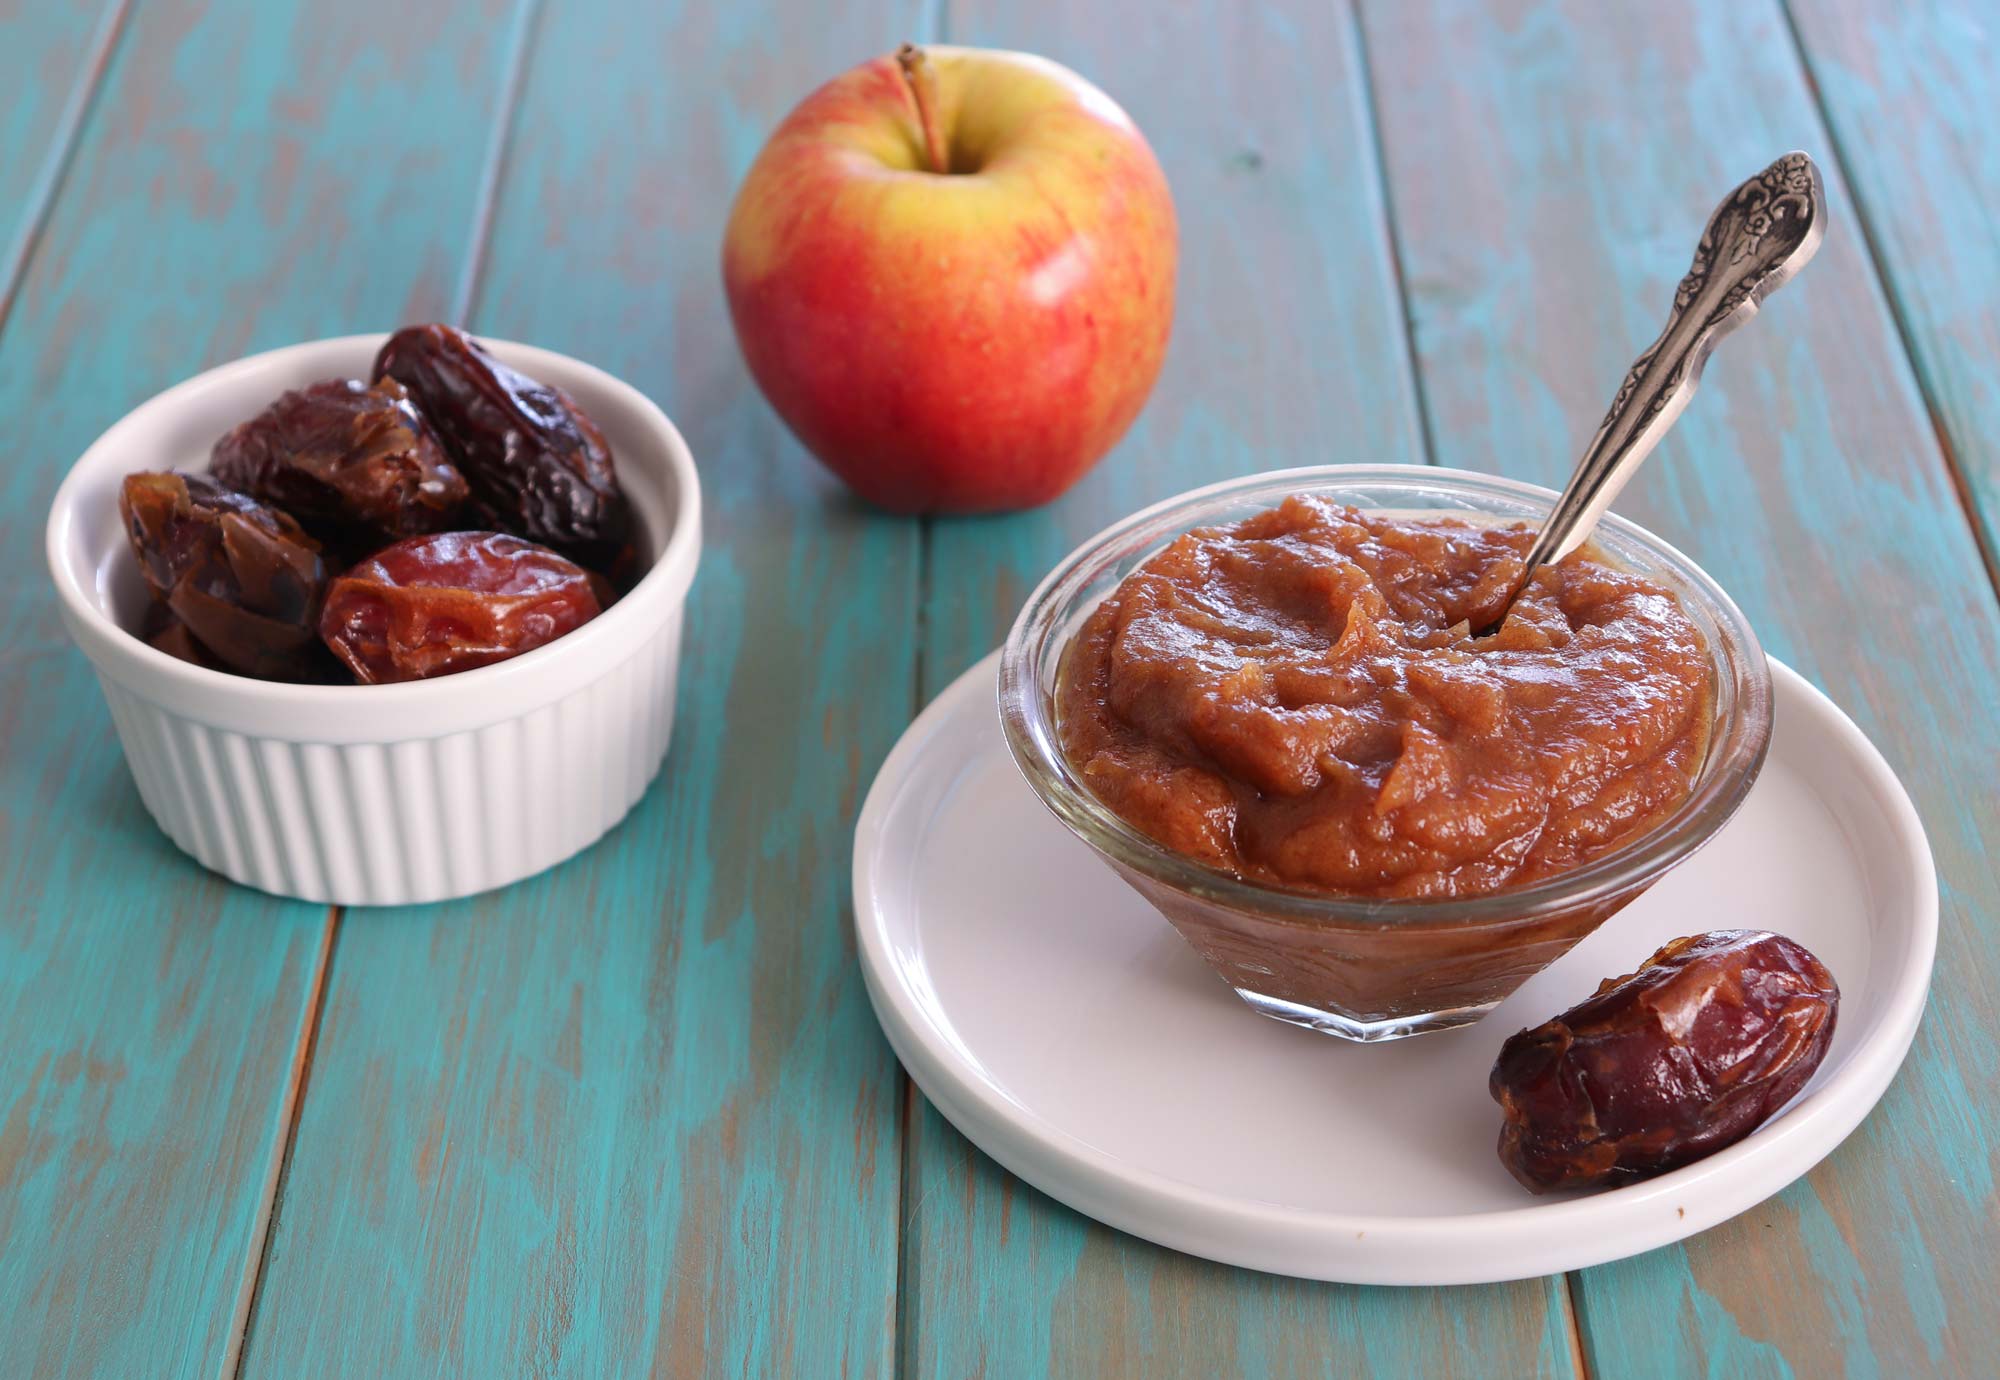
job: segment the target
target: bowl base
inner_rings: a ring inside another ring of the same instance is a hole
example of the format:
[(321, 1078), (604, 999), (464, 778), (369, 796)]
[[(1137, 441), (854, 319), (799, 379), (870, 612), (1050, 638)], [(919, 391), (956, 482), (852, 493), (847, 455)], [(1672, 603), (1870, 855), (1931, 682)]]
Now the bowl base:
[(1259, 1013), (1273, 1019), (1346, 1040), (1363, 1043), (1379, 1043), (1458, 1028), (1479, 1021), (1499, 1004), (1501, 997), (1484, 1004), (1456, 1007), (1434, 1012), (1369, 1021), (1236, 987), (1236, 994)]

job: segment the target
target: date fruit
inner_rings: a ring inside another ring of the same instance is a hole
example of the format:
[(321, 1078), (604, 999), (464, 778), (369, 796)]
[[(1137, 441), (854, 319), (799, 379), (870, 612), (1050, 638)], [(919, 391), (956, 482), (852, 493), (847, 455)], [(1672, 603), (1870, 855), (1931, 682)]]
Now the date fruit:
[(162, 603), (156, 600), (150, 604), (143, 615), (137, 633), (149, 645), (181, 660), (213, 670), (225, 670), (193, 637), (184, 624)]
[(308, 528), (337, 543), (370, 549), (401, 538), (450, 528), (469, 497), (469, 487), (402, 385), (391, 378), (373, 384), (337, 378), (285, 393), (261, 413), (220, 438), (212, 452), (212, 472), (222, 483), (286, 510)]
[(316, 634), (327, 579), (317, 543), (289, 516), (201, 475), (169, 472), (127, 475), (120, 489), (120, 513), (147, 584), (204, 650), (229, 670), (271, 679), (316, 678), (323, 659)]
[(603, 607), (597, 578), (555, 552), (509, 535), (491, 532), (454, 532), (406, 539), (356, 565), (332, 583), (319, 626), (324, 641), (362, 683), (375, 684), (424, 679), (464, 671), (516, 656), (557, 638), (597, 616)]
[(629, 560), (630, 508), (616, 478), (612, 454), (601, 432), (565, 392), (527, 377), (494, 359), (471, 337), (447, 325), (407, 326), (388, 338), (376, 358), (373, 377), (394, 379), (406, 386), (468, 481), (482, 522), (552, 548), (594, 568), (615, 572)]
[(1488, 1085), (1504, 1114), (1498, 1154), (1515, 1178), (1535, 1192), (1637, 1181), (1692, 1163), (1745, 1137), (1790, 1099), (1818, 1067), (1834, 1032), (1839, 996), (1835, 980), (1815, 956), (1788, 938), (1762, 931), (1722, 930), (1678, 939), (1661, 948), (1635, 973), (1603, 982), (1594, 995), (1544, 1025), (1515, 1034), (1502, 1046)]

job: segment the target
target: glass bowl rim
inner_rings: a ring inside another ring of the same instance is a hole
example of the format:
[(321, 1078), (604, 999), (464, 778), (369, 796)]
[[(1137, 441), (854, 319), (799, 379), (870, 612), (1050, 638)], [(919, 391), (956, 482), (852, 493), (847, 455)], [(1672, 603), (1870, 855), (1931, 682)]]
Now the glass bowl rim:
[(1187, 858), (1148, 837), (1108, 808), (1078, 781), (1056, 738), (1052, 703), (1039, 689), (1044, 648), (1074, 617), (1073, 603), (1107, 551), (1148, 536), (1136, 554), (1149, 555), (1171, 537), (1203, 525), (1204, 511), (1327, 488), (1382, 485), (1445, 491), (1550, 505), (1556, 491), (1504, 477), (1429, 465), (1330, 465), (1261, 472), (1191, 490), (1149, 506), (1089, 537), (1054, 567), (1029, 596), (1003, 644), (997, 690), (999, 714), (1010, 754), (1031, 787), (1061, 822), (1108, 861), (1182, 893), (1271, 920), (1354, 929), (1400, 926), (1453, 929), (1511, 925), (1549, 913), (1604, 902), (1649, 884), (1705, 844), (1737, 810), (1763, 767), (1772, 728), (1773, 693), (1768, 662), (1748, 620), (1715, 580), (1671, 544), (1614, 513), (1601, 518), (1597, 533), (1643, 550), (1670, 576), (1678, 594), (1697, 594), (1720, 636), (1707, 636), (1716, 679), (1716, 720), (1695, 786), (1673, 813), (1631, 844), (1583, 866), (1525, 886), (1476, 896), (1443, 899), (1346, 897), (1249, 881)]

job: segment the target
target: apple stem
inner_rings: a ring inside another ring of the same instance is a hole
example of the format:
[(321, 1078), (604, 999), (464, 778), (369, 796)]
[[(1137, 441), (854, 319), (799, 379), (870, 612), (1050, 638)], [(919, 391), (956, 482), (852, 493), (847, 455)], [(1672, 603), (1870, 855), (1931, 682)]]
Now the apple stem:
[(930, 172), (941, 174), (949, 173), (949, 163), (939, 119), (939, 101), (936, 72), (921, 48), (906, 42), (899, 47), (895, 56), (916, 107)]

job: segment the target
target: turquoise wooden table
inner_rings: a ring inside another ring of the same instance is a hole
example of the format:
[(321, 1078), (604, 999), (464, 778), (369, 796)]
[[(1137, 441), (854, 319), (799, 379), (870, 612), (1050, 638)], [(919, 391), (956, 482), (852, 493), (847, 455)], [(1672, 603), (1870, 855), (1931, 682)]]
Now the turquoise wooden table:
[[(995, 0), (344, 0), (0, 0), (0, 1166), (0, 1375), (27, 1377), (790, 1375), (1993, 1375), (2000, 1335), (2000, 639), (2000, 16), (1984, 1), (1217, 0), (1161, 5)], [(1835, 226), (1813, 271), (1731, 346), (1622, 509), (1689, 550), (1743, 602), (1769, 647), (1846, 707), (1901, 772), (1929, 829), (1944, 887), (1937, 982), (1910, 1060), (1874, 1116), (1805, 1181), (1687, 1244), (1577, 1274), (1496, 1287), (1391, 1291), (1308, 1284), (1205, 1264), (1103, 1229), (1014, 1181), (952, 1132), (906, 1081), (869, 1014), (848, 931), (849, 837), (862, 791), (912, 713), (998, 640), (1029, 585), (1080, 536), (1150, 500), (1231, 474), (1318, 461), (1430, 461), (1559, 482), (1624, 364), (1653, 333), (1695, 229), (1722, 189), (1792, 146), (1825, 167)], [(672, 758), (635, 813), (598, 847), (546, 876), (460, 905), (336, 913), (231, 887), (182, 858), (144, 816), (84, 659), (67, 645), (41, 567), (41, 524), (58, 477), (94, 435), (147, 394), (225, 358), (297, 340), (438, 317), (598, 361), (658, 398), (693, 444), (711, 507)], [(716, 261), (728, 196), (770, 126), (810, 86), (905, 37), (1032, 48), (1079, 68), (1130, 107), (1166, 165), (1182, 216), (1181, 306), (1165, 375), (1137, 428), (1080, 488), (1047, 510), (992, 521), (899, 521), (848, 501), (784, 433), (749, 383), (727, 327)]]

